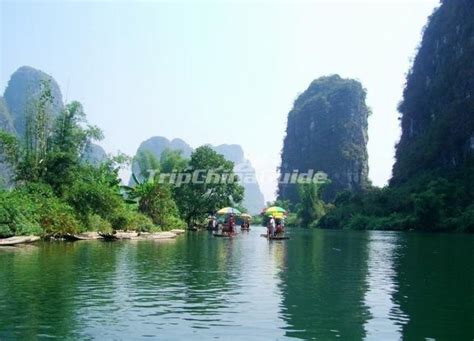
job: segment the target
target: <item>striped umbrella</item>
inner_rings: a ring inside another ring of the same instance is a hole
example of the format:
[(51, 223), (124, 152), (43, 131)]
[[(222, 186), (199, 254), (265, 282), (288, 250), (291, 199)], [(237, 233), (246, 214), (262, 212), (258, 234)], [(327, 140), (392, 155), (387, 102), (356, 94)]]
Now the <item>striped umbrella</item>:
[(228, 214), (241, 215), (241, 213), (238, 209), (230, 207), (225, 207), (216, 212), (218, 213), (217, 214), (223, 215), (224, 214)]

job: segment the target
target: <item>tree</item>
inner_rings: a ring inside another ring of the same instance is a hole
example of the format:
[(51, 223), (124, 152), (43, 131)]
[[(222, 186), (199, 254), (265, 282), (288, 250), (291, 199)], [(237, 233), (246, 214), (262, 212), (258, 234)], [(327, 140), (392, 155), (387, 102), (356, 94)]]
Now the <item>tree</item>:
[[(214, 212), (222, 207), (239, 204), (243, 198), (244, 191), (243, 186), (239, 185), (237, 176), (233, 172), (234, 163), (226, 160), (222, 155), (218, 154), (208, 146), (201, 146), (193, 152), (187, 168), (184, 173), (178, 174), (178, 178), (174, 189), (175, 196), (181, 215), (188, 225), (190, 225), (199, 218), (203, 218), (209, 213)], [(189, 180), (182, 184), (179, 181), (184, 179)]]
[(135, 184), (139, 184), (140, 180), (146, 179), (160, 171), (160, 162), (154, 154), (148, 150), (139, 150), (135, 157), (132, 161), (138, 165), (139, 173), (133, 177)]
[(178, 208), (174, 200), (172, 189), (170, 183), (159, 183), (160, 172), (170, 172), (178, 167), (183, 167), (186, 163), (179, 152), (169, 151), (165, 151), (159, 161), (151, 152), (146, 150), (138, 153), (134, 160), (138, 163), (141, 174), (142, 181), (134, 174), (131, 175), (135, 186), (131, 187), (127, 186), (123, 186), (129, 201), (137, 205), (138, 211), (149, 217), (153, 222), (165, 230), (175, 228), (182, 227), (184, 224), (179, 218)]
[(165, 149), (162, 153), (160, 159), (161, 173), (170, 173), (177, 170), (185, 170), (188, 161), (182, 156), (182, 150), (177, 150)]
[(103, 135), (101, 130), (94, 126), (87, 125), (86, 115), (83, 110), (82, 105), (78, 102), (73, 102), (65, 106), (65, 109), (54, 122), (53, 130), (49, 142), (48, 154), (45, 158), (46, 170), (43, 179), (46, 183), (50, 184), (59, 195), (63, 194), (65, 188), (71, 186), (77, 173), (83, 165), (83, 160), (86, 148), (92, 141), (96, 141), (102, 139)]
[(298, 190), (300, 200), (298, 212), (298, 216), (303, 226), (308, 226), (313, 223), (317, 223), (325, 213), (325, 204), (322, 198), (322, 191), (325, 184), (319, 184), (311, 182), (313, 183), (301, 184), (299, 185)]

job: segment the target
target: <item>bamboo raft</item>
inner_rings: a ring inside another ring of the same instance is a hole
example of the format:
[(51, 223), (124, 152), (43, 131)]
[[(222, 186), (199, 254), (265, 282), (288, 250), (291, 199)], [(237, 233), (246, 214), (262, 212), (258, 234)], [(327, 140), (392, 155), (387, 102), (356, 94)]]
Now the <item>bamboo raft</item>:
[(272, 236), (268, 237), (267, 234), (261, 234), (261, 237), (264, 237), (270, 240), (289, 240), (290, 238), (291, 237), (283, 236)]
[(238, 234), (233, 233), (235, 234), (219, 233), (221, 234), (213, 234), (214, 237), (232, 238), (236, 236)]

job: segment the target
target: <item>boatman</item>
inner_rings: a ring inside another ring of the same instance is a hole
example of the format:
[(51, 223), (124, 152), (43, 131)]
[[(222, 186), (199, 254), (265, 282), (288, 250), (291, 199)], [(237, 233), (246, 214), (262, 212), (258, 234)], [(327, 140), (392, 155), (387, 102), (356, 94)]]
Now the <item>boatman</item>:
[(234, 214), (231, 213), (228, 220), (229, 234), (234, 234), (234, 229), (235, 223)]
[(269, 219), (267, 227), (268, 231), (268, 237), (273, 237), (273, 236), (275, 229), (275, 220), (272, 214)]

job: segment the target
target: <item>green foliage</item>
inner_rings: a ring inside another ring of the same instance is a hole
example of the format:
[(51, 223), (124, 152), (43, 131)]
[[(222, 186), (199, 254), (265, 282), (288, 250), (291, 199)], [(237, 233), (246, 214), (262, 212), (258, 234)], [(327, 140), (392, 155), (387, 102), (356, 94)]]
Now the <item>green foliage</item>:
[(54, 196), (52, 189), (48, 185), (31, 183), (27, 185), (21, 186), (10, 192), (4, 191), (0, 192), (0, 232), (1, 236), (33, 234), (44, 235), (68, 233), (75, 233), (80, 230), (80, 226), (75, 216), (72, 208)]
[[(104, 162), (97, 166), (84, 162), (87, 147), (91, 145), (91, 141), (102, 138), (102, 133), (98, 128), (88, 125), (81, 104), (75, 101), (67, 105), (61, 113), (53, 114), (50, 110), (53, 100), (49, 82), (44, 82), (38, 95), (29, 107), (35, 109), (30, 111), (26, 121), (25, 136), (21, 139), (0, 131), (0, 152), (12, 168), (15, 175), (16, 187), (12, 192), (1, 192), (0, 209), (0, 233), (4, 235), (27, 234), (60, 235), (88, 230), (110, 231), (115, 228), (149, 231), (158, 229), (152, 221), (137, 211), (136, 206), (128, 205), (122, 196), (118, 171), (129, 159), (121, 154)], [(177, 222), (172, 218), (168, 218), (172, 223)], [(168, 220), (162, 224), (167, 225)]]
[(139, 151), (134, 160), (138, 165), (141, 172), (140, 178), (145, 179), (142, 183), (139, 178), (134, 173), (132, 176), (136, 185), (133, 187), (124, 186), (127, 198), (137, 204), (138, 211), (150, 218), (152, 222), (158, 226), (163, 230), (170, 230), (176, 228), (180, 228), (185, 225), (179, 217), (179, 213), (178, 208), (174, 199), (174, 194), (172, 190), (172, 185), (168, 182), (160, 182), (160, 177), (162, 174), (168, 174), (179, 169), (184, 169), (187, 163), (181, 156), (180, 152), (165, 149), (162, 154), (159, 161), (152, 153), (147, 150)]
[(322, 194), (325, 184), (308, 183), (310, 184), (300, 184), (298, 188), (299, 192), (299, 201), (297, 215), (298, 219), (302, 226), (308, 226), (313, 223), (317, 223), (324, 215), (326, 212), (326, 207), (324, 202), (322, 199)]
[[(244, 189), (238, 182), (237, 176), (233, 172), (234, 163), (225, 159), (222, 155), (218, 154), (208, 146), (203, 146), (196, 149), (192, 154), (188, 166), (185, 173), (190, 177), (197, 173), (195, 180), (174, 188), (175, 199), (182, 217), (189, 226), (198, 219), (202, 219), (208, 214), (216, 211), (220, 208), (228, 206), (232, 206), (241, 202), (243, 198)], [(213, 171), (217, 178), (223, 179), (224, 175), (227, 179), (233, 179), (233, 181), (222, 181), (214, 182), (208, 175), (208, 171)]]
[(153, 222), (155, 224), (159, 226), (164, 230), (168, 230), (179, 227), (174, 225), (175, 224), (180, 226), (184, 225), (179, 220), (179, 215), (177, 206), (173, 198), (171, 188), (169, 184), (160, 184), (153, 181), (148, 181), (144, 183), (137, 185), (130, 194), (130, 199), (138, 199), (138, 210), (149, 217)]
[(188, 162), (182, 155), (182, 151), (177, 150), (165, 149), (162, 153), (160, 159), (160, 169), (161, 173), (170, 173), (176, 170), (182, 170), (186, 168)]
[(398, 230), (455, 231), (473, 232), (472, 213), (474, 195), (472, 183), (472, 176), (467, 171), (466, 174), (453, 174), (448, 177), (443, 177), (432, 174), (424, 174), (410, 180), (403, 185), (381, 188), (373, 188), (360, 194), (342, 193), (337, 197), (334, 208), (330, 210), (320, 221), (318, 226), (322, 228), (368, 230)]
[(123, 200), (119, 192), (119, 181), (111, 171), (105, 165), (97, 169), (91, 166), (83, 168), (81, 172), (77, 176), (64, 195), (64, 199), (70, 206), (74, 208), (76, 213), (82, 222), (87, 226), (89, 216), (95, 214), (105, 219), (111, 219), (114, 215), (117, 209), (124, 205)]
[(297, 214), (295, 213), (289, 213), (286, 218), (285, 223), (286, 226), (289, 227), (298, 227), (302, 226), (301, 222)]
[[(133, 160), (133, 162), (137, 164), (140, 171), (140, 174), (133, 174), (140, 179), (147, 179), (151, 176), (153, 176), (153, 172), (155, 173), (160, 172), (160, 162), (158, 158), (154, 154), (148, 150), (139, 150)], [(136, 185), (138, 180), (134, 179)]]
[(147, 232), (158, 231), (161, 229), (153, 223), (150, 218), (145, 215), (138, 212), (133, 208), (129, 206), (125, 206), (117, 210), (116, 210), (110, 220), (112, 225), (114, 229), (121, 230), (128, 230), (132, 231)]
[(111, 233), (113, 232), (113, 228), (111, 222), (107, 220), (96, 214), (93, 214), (89, 216), (88, 220), (88, 224), (86, 227), (88, 231), (96, 231), (104, 233)]

